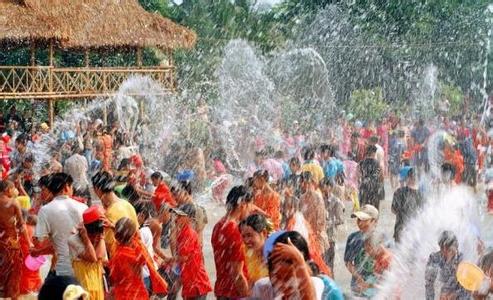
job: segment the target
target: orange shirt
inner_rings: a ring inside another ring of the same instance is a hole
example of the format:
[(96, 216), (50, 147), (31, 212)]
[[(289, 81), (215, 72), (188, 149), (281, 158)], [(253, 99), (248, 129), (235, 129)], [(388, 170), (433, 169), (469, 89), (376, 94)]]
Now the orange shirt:
[(462, 174), (464, 170), (464, 162), (463, 157), (459, 150), (455, 150), (455, 151), (448, 148), (446, 148), (444, 152), (444, 159), (455, 167), (455, 176), (454, 180), (457, 184), (461, 184)]
[(266, 187), (254, 197), (254, 204), (263, 211), (264, 211), (271, 220), (274, 226), (274, 230), (278, 230), (280, 226), (281, 217), (280, 212), (280, 197), (278, 193), (274, 191), (269, 187)]

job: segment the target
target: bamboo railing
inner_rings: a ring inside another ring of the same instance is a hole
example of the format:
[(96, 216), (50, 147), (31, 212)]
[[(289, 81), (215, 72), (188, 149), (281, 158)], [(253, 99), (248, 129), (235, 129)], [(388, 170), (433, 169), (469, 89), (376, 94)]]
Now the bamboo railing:
[(0, 66), (0, 99), (54, 99), (87, 98), (110, 95), (116, 92), (123, 81), (134, 75), (148, 76), (160, 83), (166, 91), (174, 91), (176, 87), (175, 76), (175, 70), (174, 66), (160, 67), (124, 67), (120, 68), (116, 67), (108, 68), (85, 67), (79, 68), (60, 68), (52, 66)]

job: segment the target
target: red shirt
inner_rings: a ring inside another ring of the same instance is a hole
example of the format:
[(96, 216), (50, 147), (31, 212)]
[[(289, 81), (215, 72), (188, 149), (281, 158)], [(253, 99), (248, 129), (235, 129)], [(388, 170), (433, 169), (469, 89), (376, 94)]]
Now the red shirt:
[(223, 217), (214, 227), (211, 239), (213, 250), (217, 276), (214, 289), (216, 297), (241, 298), (248, 296), (240, 294), (235, 288), (235, 281), (238, 275), (235, 271), (230, 268), (231, 262), (239, 262), (243, 263), (243, 273), (248, 280), (248, 274), (245, 259), (245, 251), (238, 225), (238, 224)]
[(137, 299), (149, 299), (148, 293), (143, 282), (141, 272), (139, 271), (145, 264), (145, 257), (139, 253), (138, 249), (130, 246), (119, 245), (116, 250), (114, 255), (109, 262), (110, 278), (113, 288), (112, 292), (116, 299), (130, 300)]
[(212, 291), (212, 289), (209, 278), (206, 271), (202, 252), (197, 233), (192, 228), (191, 224), (187, 224), (177, 233), (177, 252), (180, 259), (182, 290), (182, 297), (190, 298), (202, 296)]
[(155, 190), (153, 195), (152, 200), (157, 210), (159, 210), (162, 204), (165, 203), (171, 207), (176, 207), (176, 203), (170, 192), (170, 191), (167, 185), (163, 182), (159, 183)]

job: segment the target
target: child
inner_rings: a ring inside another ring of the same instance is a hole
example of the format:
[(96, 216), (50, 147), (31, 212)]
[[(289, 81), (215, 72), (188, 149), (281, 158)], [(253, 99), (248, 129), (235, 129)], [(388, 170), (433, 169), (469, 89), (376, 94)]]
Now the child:
[(106, 248), (103, 237), (104, 229), (104, 213), (102, 208), (98, 206), (92, 206), (84, 211), (83, 216), (83, 223), (78, 228), (78, 232), (70, 237), (68, 241), (70, 254), (75, 277), (81, 284), (86, 291), (89, 292), (91, 300), (104, 300), (103, 275), (103, 265), (107, 260)]
[(181, 206), (176, 212), (177, 216), (176, 221), (176, 251), (177, 261), (179, 266), (182, 286), (182, 296), (185, 300), (192, 299), (206, 299), (207, 295), (212, 289), (205, 267), (201, 246), (198, 235), (193, 228), (192, 221), (195, 217), (195, 206), (189, 203)]
[(438, 279), (441, 284), (441, 289), (439, 295), (439, 299), (469, 299), (469, 296), (466, 290), (461, 287), (456, 278), (456, 274), (458, 265), (463, 259), (463, 254), (458, 251), (459, 246), (457, 238), (453, 232), (449, 231), (443, 231), (439, 238), (438, 244), (440, 248), (440, 251), (431, 254), (428, 260), (425, 272), (425, 277), (426, 299), (435, 299), (435, 281)]
[[(27, 268), (23, 263), (21, 272), (20, 291), (20, 295), (25, 295), (33, 293), (37, 293), (41, 287), (42, 283), (40, 276), (39, 271), (33, 271)], [(29, 249), (32, 242), (33, 233), (37, 222), (36, 216), (28, 214), (27, 211), (23, 210), (23, 215), (26, 222), (26, 228), (28, 240), (21, 237), (20, 241), (23, 261), (29, 256)]]
[(145, 264), (149, 268), (152, 290), (157, 293), (167, 293), (167, 285), (154, 269), (153, 263), (141, 241), (136, 235), (137, 229), (133, 221), (125, 217), (118, 220), (115, 226), (115, 238), (118, 243), (114, 255), (109, 262), (110, 278), (113, 288), (112, 292), (115, 299), (149, 299), (149, 295), (144, 284), (142, 277), (142, 269)]

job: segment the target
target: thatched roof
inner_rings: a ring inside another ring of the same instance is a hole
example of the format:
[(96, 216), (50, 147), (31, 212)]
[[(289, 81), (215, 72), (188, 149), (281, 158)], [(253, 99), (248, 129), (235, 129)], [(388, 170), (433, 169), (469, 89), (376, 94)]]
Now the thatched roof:
[(7, 42), (24, 42), (36, 40), (44, 40), (55, 39), (59, 40), (62, 38), (61, 31), (57, 27), (55, 20), (49, 18), (36, 13), (24, 4), (16, 1), (8, 0), (0, 0), (0, 41)]
[(60, 34), (51, 36), (59, 40), (62, 48), (91, 48), (124, 47), (145, 47), (154, 46), (165, 49), (184, 48), (191, 48), (195, 44), (196, 36), (194, 32), (165, 18), (160, 15), (147, 12), (140, 5), (137, 0), (0, 0), (0, 4), (7, 3), (4, 10), (0, 5), (0, 20), (5, 16), (12, 21), (12, 25), (3, 34), (7, 36), (13, 36), (13, 29), (20, 25), (20, 31), (25, 35), (46, 38), (46, 35), (37, 34), (37, 26), (43, 27), (46, 23), (41, 24), (32, 20), (33, 26), (22, 26), (21, 21), (8, 17), (14, 12), (23, 10), (31, 16), (45, 20), (52, 20), (55, 24), (57, 31), (63, 33), (64, 38), (60, 39)]

